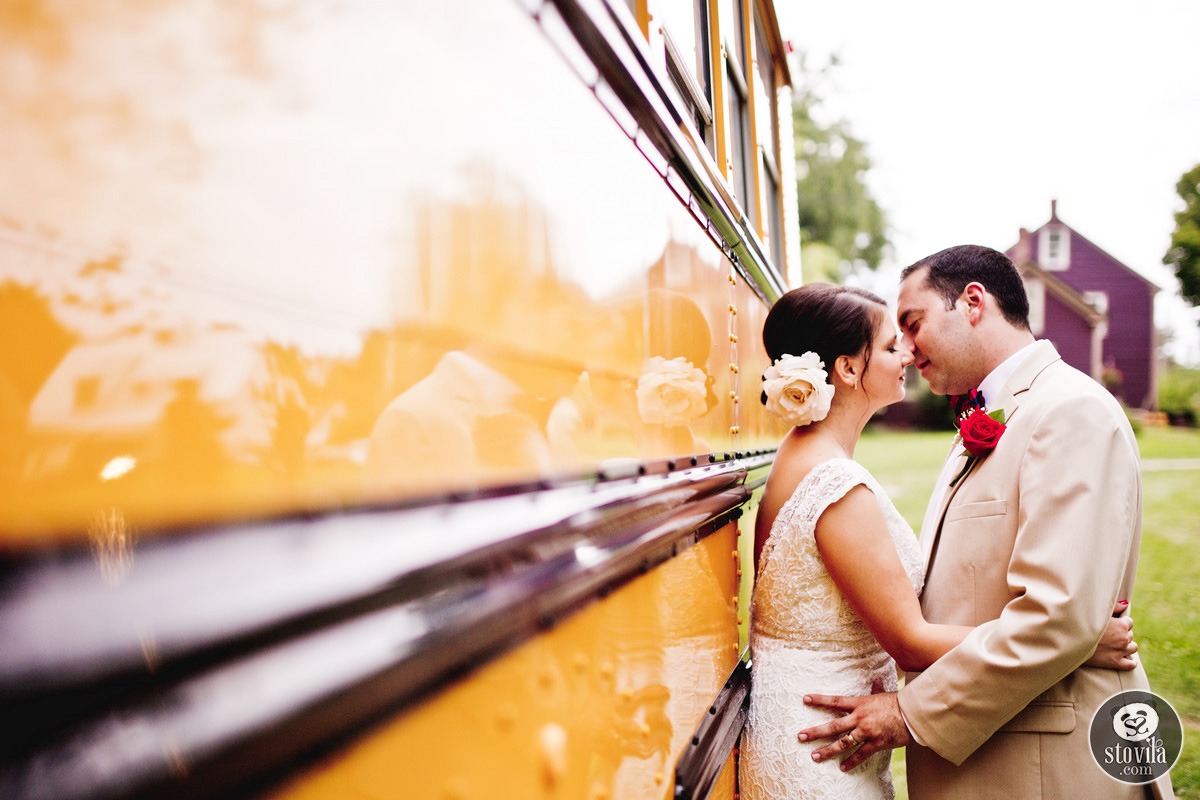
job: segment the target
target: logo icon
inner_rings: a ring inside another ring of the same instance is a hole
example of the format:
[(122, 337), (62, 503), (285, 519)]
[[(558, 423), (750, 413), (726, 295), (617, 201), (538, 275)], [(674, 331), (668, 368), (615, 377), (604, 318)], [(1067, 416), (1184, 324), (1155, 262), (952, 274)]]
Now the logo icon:
[(1137, 702), (1117, 709), (1112, 721), (1114, 732), (1123, 739), (1133, 742), (1143, 741), (1155, 733), (1159, 726), (1159, 716), (1153, 707), (1145, 703)]
[(1145, 784), (1165, 775), (1176, 762), (1182, 750), (1183, 730), (1179, 716), (1166, 700), (1148, 691), (1133, 690), (1115, 694), (1103, 703), (1092, 718), (1089, 732), (1092, 755), (1100, 769), (1116, 780), (1128, 784)]

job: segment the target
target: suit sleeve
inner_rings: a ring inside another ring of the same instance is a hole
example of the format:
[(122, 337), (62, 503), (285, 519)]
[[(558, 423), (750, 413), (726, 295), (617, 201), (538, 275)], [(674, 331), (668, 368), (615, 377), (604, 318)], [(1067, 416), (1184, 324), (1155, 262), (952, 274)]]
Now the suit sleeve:
[(1140, 469), (1137, 451), (1121, 411), (1107, 397), (1074, 396), (1030, 412), (1038, 413), (1018, 477), (1018, 496), (1015, 503), (1017, 531), (1006, 577), (1011, 598), (997, 619), (973, 630), (962, 643), (902, 689), (899, 699), (906, 721), (918, 738), (942, 757), (959, 765), (1017, 712), (1089, 659), (1105, 627), (1124, 576), (1140, 522)]

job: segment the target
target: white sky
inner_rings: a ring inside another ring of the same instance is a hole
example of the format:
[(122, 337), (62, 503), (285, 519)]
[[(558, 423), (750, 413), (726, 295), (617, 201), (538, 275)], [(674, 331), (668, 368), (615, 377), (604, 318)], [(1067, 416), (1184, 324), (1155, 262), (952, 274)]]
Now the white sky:
[(1175, 276), (1161, 264), (1181, 204), (1174, 188), (1181, 175), (1200, 161), (1200, 52), (1200, 1), (1154, 0), (1134, 5), (1107, 0), (1015, 0), (995, 5), (943, 0), (902, 4), (893, 0), (775, 1), (784, 35), (818, 64), (835, 52), (843, 62), (822, 92), (829, 115), (847, 119), (855, 136), (866, 143), (873, 166), (867, 182), (890, 218), (896, 258), (881, 271), (882, 290), (896, 269), (952, 244), (975, 243), (1004, 249), (1016, 242), (1019, 227), (1036, 229), (1049, 219), (1051, 199), (1057, 199), (1059, 219), (1160, 286), (1159, 323), (1176, 331), (1175, 355), (1194, 364), (1200, 360), (1200, 342), (1193, 310), (1178, 298)]

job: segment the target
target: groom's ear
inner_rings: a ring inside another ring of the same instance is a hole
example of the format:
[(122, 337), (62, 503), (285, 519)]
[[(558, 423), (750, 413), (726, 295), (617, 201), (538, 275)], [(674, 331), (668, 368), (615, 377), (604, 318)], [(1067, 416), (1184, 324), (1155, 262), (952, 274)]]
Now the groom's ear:
[(987, 290), (981, 283), (973, 281), (967, 284), (960, 296), (967, 306), (968, 321), (972, 324), (977, 324), (982, 317), (983, 311), (989, 300)]

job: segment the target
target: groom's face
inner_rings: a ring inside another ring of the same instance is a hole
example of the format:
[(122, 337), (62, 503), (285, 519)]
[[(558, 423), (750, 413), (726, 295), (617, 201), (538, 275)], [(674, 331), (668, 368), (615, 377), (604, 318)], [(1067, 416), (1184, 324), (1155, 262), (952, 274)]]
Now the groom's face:
[(926, 270), (918, 270), (910, 275), (902, 282), (898, 302), (897, 315), (905, 344), (911, 349), (915, 365), (929, 384), (933, 393), (941, 395), (966, 393), (969, 389), (976, 388), (980, 379), (978, 359), (972, 355), (971, 338), (975, 331), (967, 320), (964, 303), (960, 300), (948, 309), (944, 298), (925, 282)]

